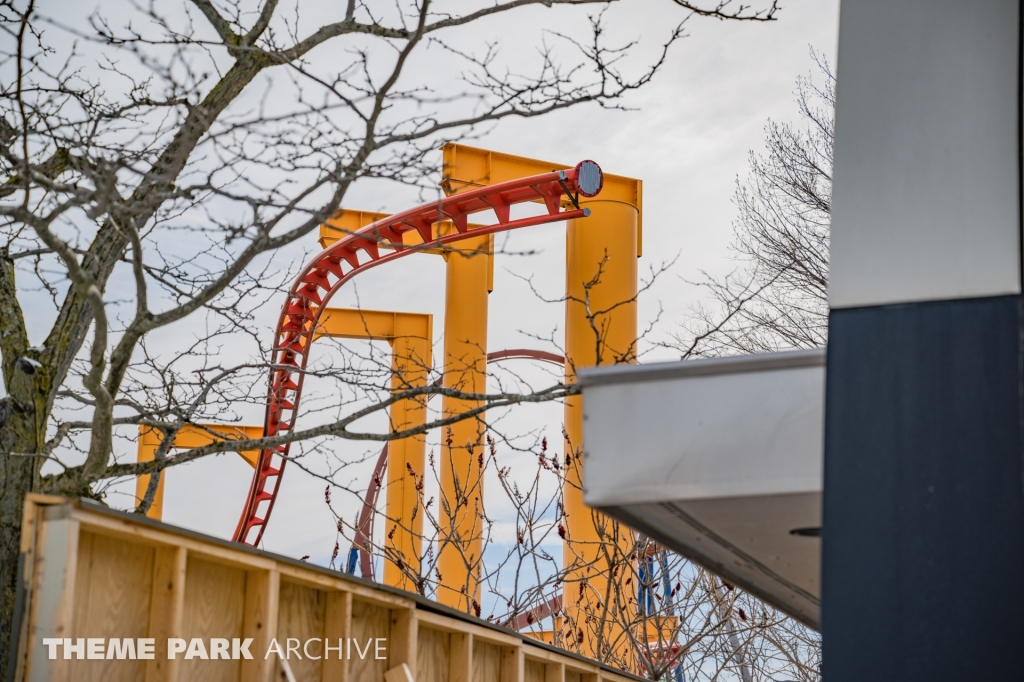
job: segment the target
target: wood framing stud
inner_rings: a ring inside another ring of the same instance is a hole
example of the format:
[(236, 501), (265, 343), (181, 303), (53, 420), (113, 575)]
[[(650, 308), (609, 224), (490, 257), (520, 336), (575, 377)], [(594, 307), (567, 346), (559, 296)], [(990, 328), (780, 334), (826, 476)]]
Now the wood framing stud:
[(391, 614), (391, 637), (389, 643), (389, 662), (391, 666), (406, 665), (414, 677), (416, 676), (418, 625), (416, 619), (415, 609), (392, 609)]
[(182, 636), (182, 620), (184, 604), (184, 588), (187, 564), (187, 549), (183, 547), (158, 547), (154, 551), (153, 581), (148, 636), (155, 639), (155, 657), (146, 665), (146, 682), (177, 682), (180, 663), (178, 659), (169, 659), (167, 653), (167, 639)]

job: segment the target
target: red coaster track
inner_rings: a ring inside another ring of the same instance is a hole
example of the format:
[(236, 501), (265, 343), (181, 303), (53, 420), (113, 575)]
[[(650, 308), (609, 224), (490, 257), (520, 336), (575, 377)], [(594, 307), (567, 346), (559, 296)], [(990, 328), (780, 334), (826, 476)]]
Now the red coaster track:
[[(394, 215), (363, 228), (339, 240), (313, 258), (293, 283), (279, 319), (273, 349), (263, 436), (272, 437), (286, 433), (295, 427), (311, 343), (322, 311), (335, 292), (354, 276), (373, 267), (414, 253), (469, 237), (587, 216), (590, 210), (578, 208), (578, 195), (592, 197), (600, 191), (603, 181), (601, 169), (593, 161), (583, 161), (573, 168), (474, 189)], [(254, 546), (259, 544), (275, 503), (290, 447), (287, 443), (260, 451), (249, 493), (233, 539)], [(545, 215), (512, 220), (509, 213), (511, 205), (542, 200), (547, 210)], [(498, 220), (497, 224), (468, 230), (468, 215), (493, 209)], [(433, 224), (447, 219), (454, 223), (457, 233), (433, 238)], [(403, 234), (414, 230), (419, 234), (424, 243), (413, 246), (404, 245)], [(576, 208), (570, 211), (561, 211), (562, 196), (567, 197)], [(382, 255), (379, 248), (386, 243), (392, 250)]]

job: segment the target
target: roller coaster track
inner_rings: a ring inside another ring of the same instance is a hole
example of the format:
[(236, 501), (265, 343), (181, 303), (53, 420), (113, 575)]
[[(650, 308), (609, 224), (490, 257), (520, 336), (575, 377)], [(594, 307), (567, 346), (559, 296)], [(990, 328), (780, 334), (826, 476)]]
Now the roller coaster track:
[[(268, 386), (263, 434), (265, 438), (286, 434), (295, 428), (311, 345), (323, 309), (338, 289), (359, 273), (417, 252), (470, 237), (588, 216), (590, 210), (579, 208), (578, 195), (593, 197), (602, 189), (603, 178), (600, 168), (593, 161), (582, 161), (575, 167), (470, 190), (393, 215), (347, 235), (314, 257), (292, 284), (276, 328)], [(233, 538), (237, 542), (258, 546), (271, 515), (290, 451), (290, 442), (261, 450), (245, 505)], [(542, 201), (547, 214), (512, 220), (510, 214), (512, 204)], [(493, 210), (498, 223), (469, 230), (468, 215)], [(434, 238), (433, 224), (450, 219), (457, 232)], [(420, 236), (421, 244), (407, 245), (403, 235), (415, 231)], [(563, 195), (575, 209), (562, 211)], [(389, 252), (381, 254), (382, 245), (391, 248)]]

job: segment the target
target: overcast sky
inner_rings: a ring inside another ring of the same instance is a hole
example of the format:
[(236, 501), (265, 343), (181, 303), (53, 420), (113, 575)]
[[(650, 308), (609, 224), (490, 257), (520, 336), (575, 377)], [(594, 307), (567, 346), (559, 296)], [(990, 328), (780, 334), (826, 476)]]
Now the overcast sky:
[[(506, 152), (572, 164), (584, 158), (595, 159), (607, 172), (639, 178), (644, 182), (644, 254), (641, 271), (677, 257), (676, 263), (641, 300), (641, 328), (663, 310), (654, 332), (657, 339), (668, 338), (691, 307), (702, 300), (703, 290), (686, 282), (700, 279), (702, 270), (719, 276), (736, 267), (728, 249), (736, 209), (732, 201), (736, 177), (746, 175), (748, 150), (761, 150), (766, 120), (795, 120), (794, 80), (815, 70), (808, 52), (812, 47), (834, 61), (838, 31), (838, 0), (787, 0), (775, 23), (724, 22), (694, 17), (688, 24), (689, 36), (676, 45), (655, 81), (626, 102), (632, 111), (612, 111), (589, 105), (540, 119), (508, 120), (472, 144)], [(489, 349), (543, 346), (530, 336), (560, 336), (563, 312), (560, 305), (540, 302), (521, 278), (533, 278), (536, 288), (551, 299), (562, 295), (564, 284), (564, 227), (553, 225), (512, 232), (504, 243), (506, 250), (535, 253), (529, 256), (498, 256), (494, 291), (490, 298)], [(237, 458), (218, 457), (168, 471), (165, 520), (225, 537), (233, 531), (252, 470)], [(432, 312), (439, 342), (443, 313), (444, 272), (442, 259), (416, 255), (397, 267), (373, 269), (334, 299), (334, 306), (361, 304), (364, 308)], [(334, 544), (333, 524), (323, 505), (323, 482), (291, 468), (264, 540), (264, 548), (293, 556), (312, 555), (314, 561), (324, 561)], [(651, 54), (681, 13), (667, 0), (641, 0), (617, 7), (609, 14), (613, 38), (640, 40), (642, 54)], [(407, 190), (368, 184), (355, 186), (344, 203), (347, 207), (392, 212), (411, 207), (418, 197)], [(494, 21), (482, 27), (503, 42), (559, 26), (563, 16), (540, 9), (519, 19)], [(560, 443), (560, 406), (523, 408), (503, 423), (510, 430), (543, 432)], [(312, 2), (302, 21), (313, 24), (334, 5)], [(53, 2), (40, 5), (82, 13), (81, 4)], [(118, 16), (119, 2), (104, 0), (100, 5), (108, 16)], [(656, 350), (642, 360), (673, 359), (670, 351)], [(366, 451), (363, 445), (345, 443), (338, 447), (354, 455)], [(432, 70), (429, 51), (416, 68)], [(365, 470), (358, 471), (352, 481), (365, 488)], [(341, 502), (348, 515), (355, 509), (355, 500)]]

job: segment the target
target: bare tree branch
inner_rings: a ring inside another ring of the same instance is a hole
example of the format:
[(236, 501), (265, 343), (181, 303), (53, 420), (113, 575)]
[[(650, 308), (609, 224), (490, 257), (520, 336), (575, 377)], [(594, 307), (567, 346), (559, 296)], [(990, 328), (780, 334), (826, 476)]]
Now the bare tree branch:
[(769, 122), (766, 128), (767, 153), (763, 156), (750, 153), (751, 174), (743, 184), (738, 181), (735, 197), (741, 216), (735, 223), (733, 248), (741, 264), (737, 271), (722, 279), (707, 278), (699, 283), (708, 289), (718, 304), (717, 309), (697, 309), (696, 321), (677, 337), (684, 356), (766, 352), (789, 348), (809, 348), (825, 346), (827, 334), (827, 293), (835, 78), (829, 65), (820, 54), (812, 51), (822, 85), (807, 77), (797, 80), (797, 103), (802, 126)]

